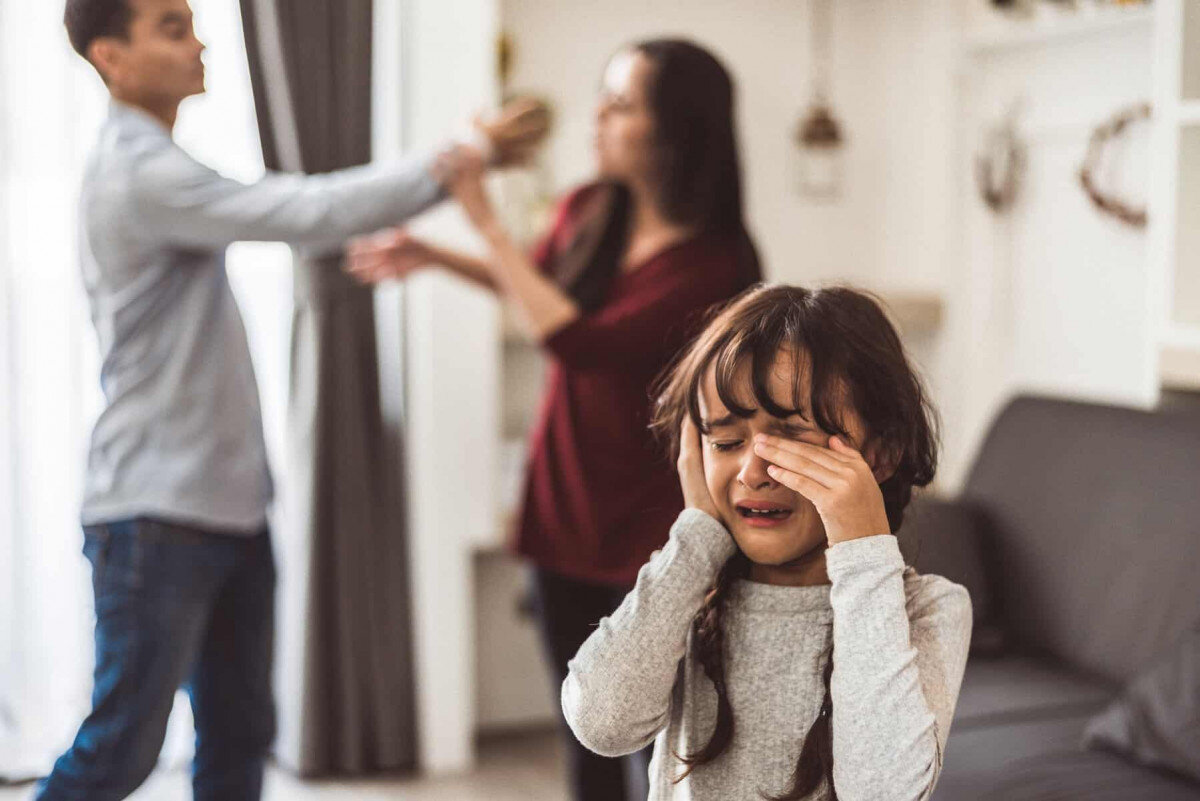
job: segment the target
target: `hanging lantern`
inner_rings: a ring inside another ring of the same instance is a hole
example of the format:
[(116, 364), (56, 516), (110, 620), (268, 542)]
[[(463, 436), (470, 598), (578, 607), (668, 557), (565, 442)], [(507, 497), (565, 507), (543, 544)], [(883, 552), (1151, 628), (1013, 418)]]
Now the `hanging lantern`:
[(810, 108), (798, 126), (796, 138), (800, 151), (800, 187), (805, 194), (821, 197), (836, 197), (840, 192), (843, 175), (844, 142), (840, 126), (834, 118), (828, 105), (817, 101)]
[(798, 124), (795, 135), (798, 152), (798, 179), (800, 191), (809, 196), (827, 198), (839, 196), (843, 179), (845, 140), (841, 126), (835, 118), (828, 99), (832, 30), (831, 9), (829, 0), (812, 0), (810, 33), (813, 58), (813, 102)]

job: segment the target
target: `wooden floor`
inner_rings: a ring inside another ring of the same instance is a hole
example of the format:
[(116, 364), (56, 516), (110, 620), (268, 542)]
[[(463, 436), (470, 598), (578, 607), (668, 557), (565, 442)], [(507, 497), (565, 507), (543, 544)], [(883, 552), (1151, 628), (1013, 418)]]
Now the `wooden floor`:
[[(437, 779), (425, 779), (403, 776), (348, 782), (301, 782), (286, 772), (272, 767), (268, 772), (264, 801), (324, 801), (396, 799), (412, 801), (562, 801), (566, 796), (562, 750), (554, 732), (488, 738), (481, 743), (478, 768), (469, 775)], [(139, 791), (130, 797), (130, 801), (191, 801), (189, 777), (185, 770), (155, 773)], [(31, 785), (22, 787), (0, 787), (0, 801), (26, 801), (31, 793)]]

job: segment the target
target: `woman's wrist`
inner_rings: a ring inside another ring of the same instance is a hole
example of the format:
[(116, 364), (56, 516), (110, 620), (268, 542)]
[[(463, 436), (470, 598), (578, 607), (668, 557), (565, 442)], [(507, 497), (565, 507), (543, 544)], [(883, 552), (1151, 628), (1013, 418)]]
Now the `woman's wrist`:
[(475, 222), (478, 231), (488, 244), (494, 248), (509, 244), (509, 237), (507, 231), (495, 215), (489, 213), (486, 217), (482, 217)]

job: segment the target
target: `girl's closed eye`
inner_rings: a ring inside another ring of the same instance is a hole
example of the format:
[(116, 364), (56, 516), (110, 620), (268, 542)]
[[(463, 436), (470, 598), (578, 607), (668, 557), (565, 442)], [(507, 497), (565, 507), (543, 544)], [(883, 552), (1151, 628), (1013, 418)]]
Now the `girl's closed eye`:
[(701, 421), (700, 430), (704, 439), (714, 452), (729, 452), (735, 450), (744, 443), (743, 433), (733, 415), (726, 415), (717, 419)]

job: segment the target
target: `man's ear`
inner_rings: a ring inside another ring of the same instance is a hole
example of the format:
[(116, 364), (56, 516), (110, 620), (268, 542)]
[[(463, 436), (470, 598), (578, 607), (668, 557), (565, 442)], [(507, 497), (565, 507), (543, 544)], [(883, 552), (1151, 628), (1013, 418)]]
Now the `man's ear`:
[(99, 73), (106, 85), (118, 82), (122, 73), (124, 64), (124, 54), (119, 42), (112, 37), (102, 36), (94, 39), (87, 48), (87, 59)]
[(884, 447), (878, 439), (872, 439), (865, 446), (862, 451), (863, 458), (870, 466), (877, 483), (881, 484), (888, 480), (895, 472), (898, 466), (901, 454), (897, 448)]

